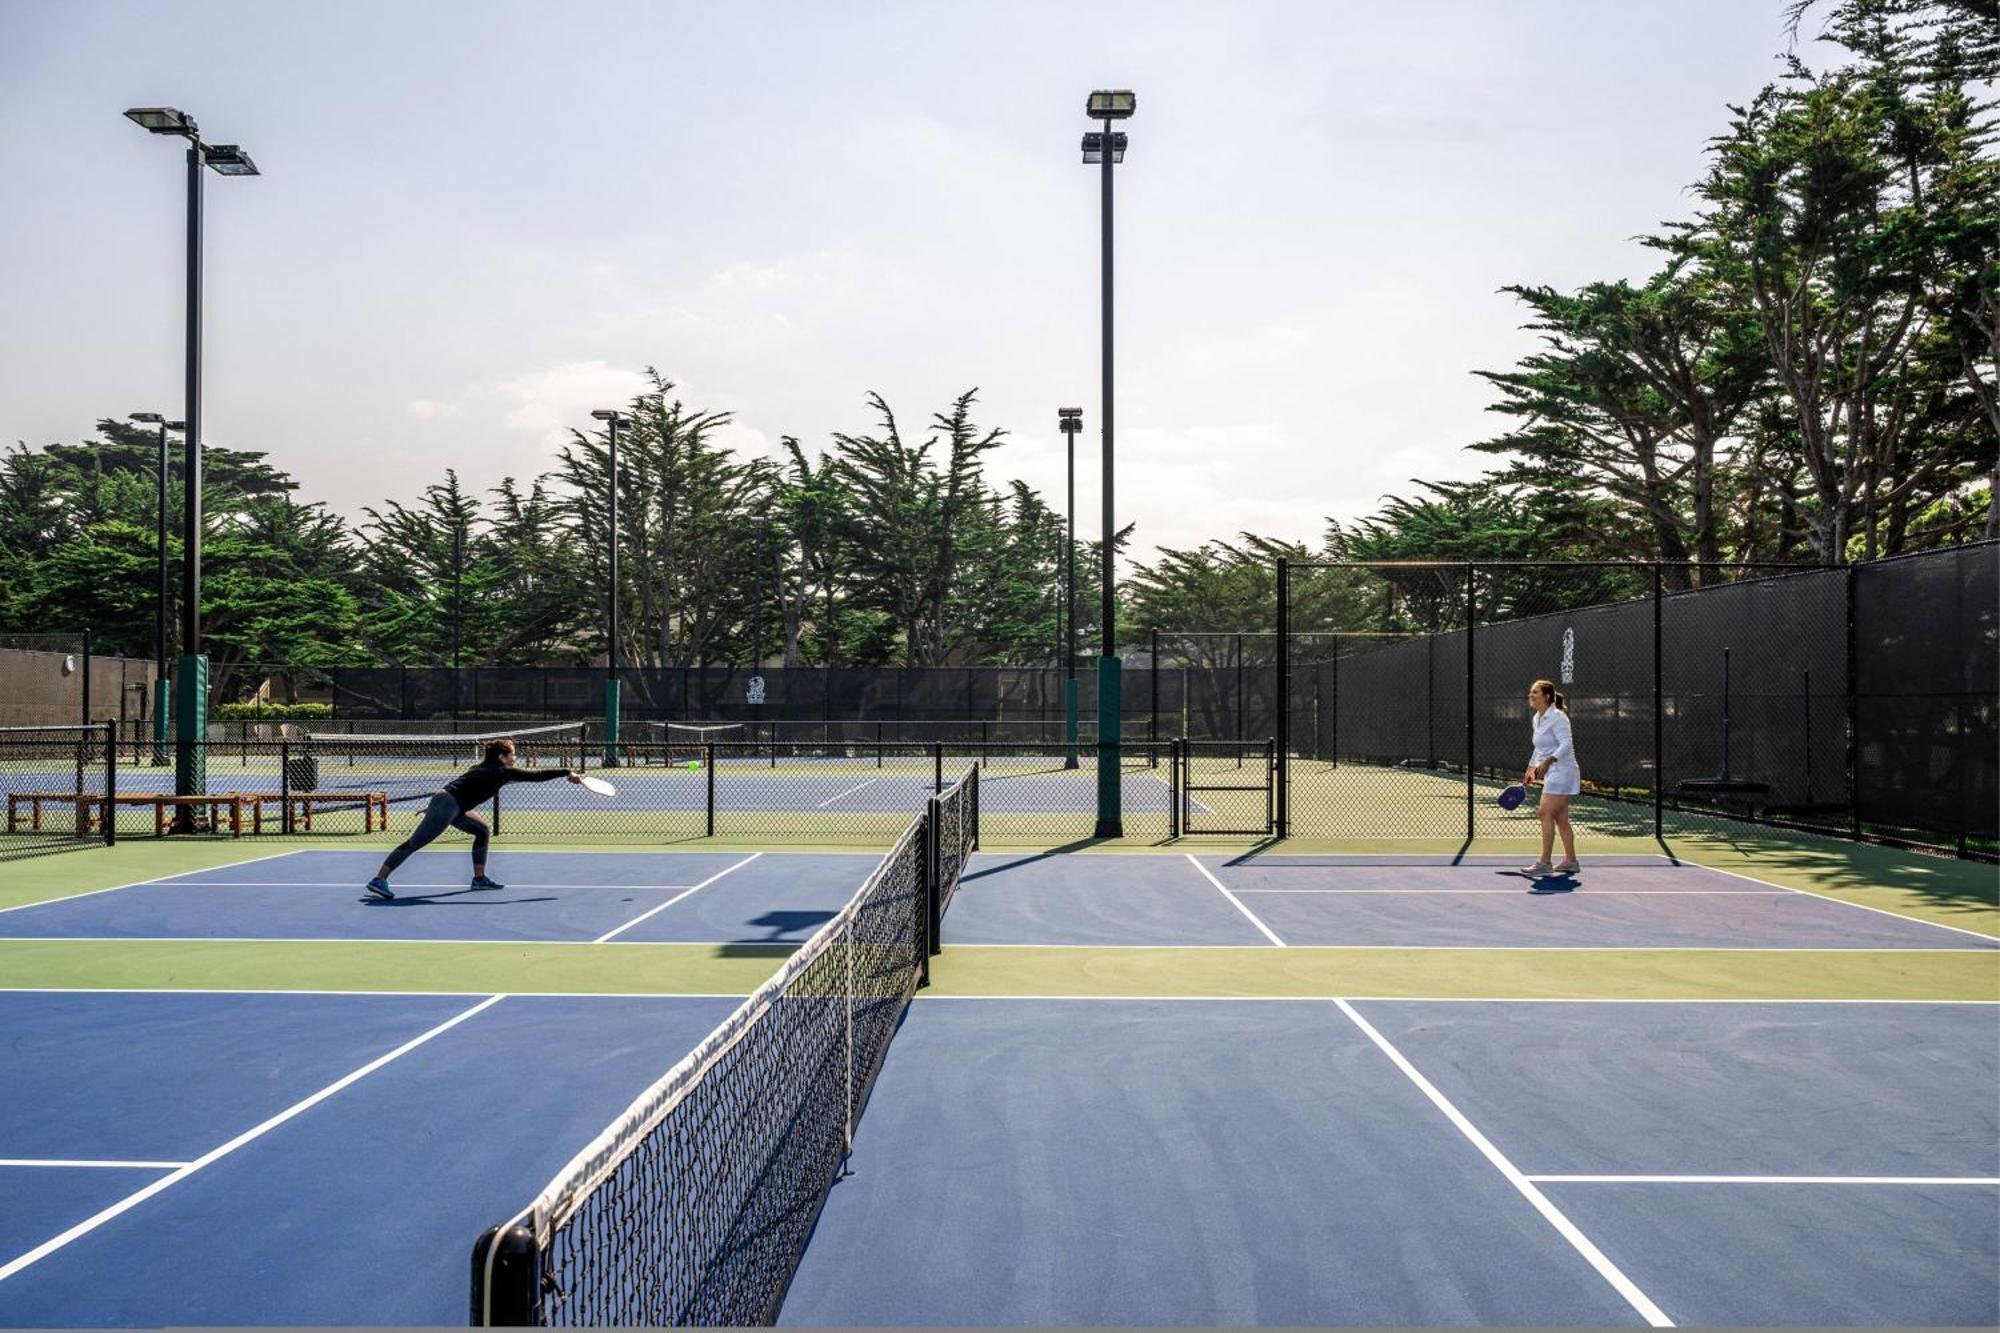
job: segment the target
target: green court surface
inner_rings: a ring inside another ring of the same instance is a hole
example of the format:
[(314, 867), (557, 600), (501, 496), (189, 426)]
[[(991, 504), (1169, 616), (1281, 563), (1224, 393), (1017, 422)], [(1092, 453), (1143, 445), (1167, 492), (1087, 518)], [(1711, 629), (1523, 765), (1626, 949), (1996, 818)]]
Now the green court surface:
[[(1020, 946), (951, 946), (935, 967), (931, 995), (1315, 996), (1566, 997), (2000, 1000), (2000, 954), (1993, 951), (1752, 949), (1289, 948)], [(753, 989), (788, 951), (788, 944), (523, 941), (9, 938), (7, 910), (295, 853), (297, 842), (135, 840), (0, 864), (0, 972), (9, 987), (558, 993), (741, 994)], [(1827, 840), (1706, 831), (1664, 845), (1685, 863), (1987, 938), (2000, 938), (2000, 875), (1989, 865)], [(1373, 850), (1350, 842), (1132, 838), (1006, 850), (1009, 858), (1146, 853), (1157, 855), (1353, 854)], [(1671, 866), (1653, 841), (1585, 838), (1585, 856), (1622, 857), (1633, 851)], [(676, 857), (746, 845), (699, 838), (677, 850), (656, 849), (659, 882), (677, 883)], [(845, 840), (823, 846), (784, 842), (783, 854), (855, 852)], [(496, 845), (496, 859), (513, 856), (516, 874), (535, 845)], [(367, 849), (364, 840), (343, 838), (311, 846)], [(1426, 849), (1400, 839), (1387, 848), (1402, 855)], [(1511, 850), (1503, 839), (1478, 843), (1481, 852)], [(544, 851), (576, 853), (559, 841)]]

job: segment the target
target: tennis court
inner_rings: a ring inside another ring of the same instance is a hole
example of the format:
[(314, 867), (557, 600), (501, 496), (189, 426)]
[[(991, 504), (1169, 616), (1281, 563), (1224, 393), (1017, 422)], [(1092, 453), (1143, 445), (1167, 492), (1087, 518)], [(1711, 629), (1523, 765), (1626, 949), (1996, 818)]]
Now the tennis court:
[[(1663, 858), (1615, 858), (1571, 881), (1535, 883), (1494, 858), (1279, 856), (1029, 857), (974, 857), (945, 922), (946, 965), (910, 1015), (856, 1139), (856, 1173), (837, 1182), (783, 1311), (787, 1324), (1326, 1324), (1992, 1324), (2000, 1314), (2000, 1135), (1992, 1118), (2000, 1041), (1992, 937)], [(1914, 998), (1912, 992), (1985, 996), (1972, 1004)]]
[[(503, 891), (468, 891), (462, 845), (412, 857), (389, 904), (361, 895), (379, 847), (134, 843), (37, 863), (64, 883), (12, 866), (0, 908), (0, 1021), (13, 1033), (0, 1082), (0, 1169), (17, 1204), (0, 1228), (0, 1323), (460, 1323), (475, 1238), (516, 1218), (551, 1322), (776, 1317), (786, 1323), (1992, 1323), (1996, 1310), (2000, 953), (1974, 865), (1901, 859), (1973, 886), (1946, 911), (1863, 902), (1830, 874), (1612, 850), (1570, 880), (1533, 880), (1492, 854), (1285, 854), (1213, 845), (1145, 852), (973, 851), (952, 870), (939, 954), (908, 1010), (922, 849), (907, 837), (889, 857), (846, 851), (496, 849)], [(545, 1192), (608, 1134), (616, 1167), (585, 1190)], [(169, 871), (142, 881), (93, 882), (140, 859)]]

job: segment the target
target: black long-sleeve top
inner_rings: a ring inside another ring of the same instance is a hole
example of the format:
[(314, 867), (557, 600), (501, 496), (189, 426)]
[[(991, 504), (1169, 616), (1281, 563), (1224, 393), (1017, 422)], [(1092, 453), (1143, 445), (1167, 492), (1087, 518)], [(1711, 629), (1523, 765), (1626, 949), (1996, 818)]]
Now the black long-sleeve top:
[(461, 810), (469, 810), (492, 799), (502, 786), (519, 782), (543, 782), (566, 778), (569, 772), (561, 768), (529, 770), (508, 767), (493, 761), (485, 761), (467, 771), (446, 785), (444, 790), (455, 798)]

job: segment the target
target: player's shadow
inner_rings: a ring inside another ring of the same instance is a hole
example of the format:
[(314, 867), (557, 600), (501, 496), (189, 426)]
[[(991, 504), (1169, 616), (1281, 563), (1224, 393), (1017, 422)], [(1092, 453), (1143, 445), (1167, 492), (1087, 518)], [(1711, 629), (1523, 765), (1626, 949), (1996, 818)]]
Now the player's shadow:
[(1528, 894), (1546, 896), (1575, 892), (1580, 886), (1580, 880), (1573, 874), (1559, 873), (1536, 875), (1521, 870), (1508, 870), (1498, 872), (1502, 877), (1519, 878), (1529, 882)]
[(409, 906), (497, 906), (556, 901), (555, 895), (508, 898), (495, 898), (490, 896), (492, 891), (465, 888), (426, 894), (400, 894), (394, 898), (385, 900), (368, 896), (359, 900), (368, 906), (378, 908), (391, 908)]
[(782, 944), (803, 943), (818, 927), (836, 915), (832, 910), (774, 910), (751, 920), (748, 924), (766, 929), (768, 933), (762, 940), (747, 941), (743, 943), (773, 943)]

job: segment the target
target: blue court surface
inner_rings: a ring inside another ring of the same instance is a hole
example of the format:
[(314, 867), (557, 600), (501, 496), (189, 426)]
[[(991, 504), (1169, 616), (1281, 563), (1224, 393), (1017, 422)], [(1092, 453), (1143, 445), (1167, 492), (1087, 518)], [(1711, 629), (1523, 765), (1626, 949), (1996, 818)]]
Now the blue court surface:
[(1535, 880), (1520, 873), (1518, 858), (1264, 856), (1247, 858), (1217, 855), (1075, 856), (1024, 853), (976, 855), (944, 922), (946, 944), (1121, 946), (1323, 946), (1402, 948), (1995, 949), (2000, 940), (1659, 857), (1590, 865), (1576, 878)]
[(0, 1321), (10, 1326), (151, 1326), (185, 1324), (459, 1324), (466, 1319), (468, 1246), (480, 1227), (508, 1217), (635, 1096), (675, 1062), (739, 1002), (732, 998), (40, 993), (0, 993), (0, 1155), (7, 1207), (0, 1211)]
[[(1572, 880), (1533, 882), (1493, 857), (977, 854), (952, 901), (935, 986), (909, 1009), (781, 1312), (789, 1324), (1994, 1324), (2000, 1307), (2000, 1004), (1944, 1001), (1496, 1000), (1273, 994), (1235, 999), (1179, 998), (1174, 971), (1189, 959), (1334, 945), (1360, 949), (1852, 950), (1898, 961), (1995, 949), (1991, 938), (1663, 858), (1604, 860)], [(737, 996), (380, 993), (0, 989), (0, 1326), (463, 1322), (470, 1246), (482, 1229), (513, 1216), (563, 1164), (738, 1005)], [(505, 941), (529, 950), (588, 943), (796, 944), (840, 909), (878, 861), (868, 854), (496, 850), (504, 891), (468, 892), (463, 848), (422, 852), (397, 875), (398, 902), (371, 904), (358, 891), (380, 851), (310, 848), (0, 912), (0, 941), (191, 939), (225, 941)], [(996, 997), (949, 989), (954, 950), (991, 959), (1074, 958), (1063, 950), (1157, 948), (1159, 991), (1149, 996)]]
[(1993, 1117), (2000, 1016), (1994, 1005), (1102, 999), (943, 999), (918, 1002), (898, 1039), (857, 1137), (854, 1174), (837, 1182), (782, 1312), (791, 1324), (1502, 1324), (1991, 1324), (2000, 1318), (2000, 1136)]
[(802, 943), (852, 896), (879, 860), (867, 854), (789, 855), (736, 853), (495, 852), (490, 869), (507, 884), (499, 891), (470, 891), (468, 855), (458, 850), (419, 852), (394, 876), (395, 901), (372, 901), (360, 889), (382, 860), (380, 851), (304, 850), (98, 893), (0, 912), (0, 938), (495, 940), (760, 943)]

